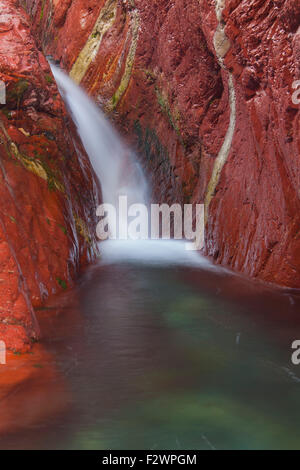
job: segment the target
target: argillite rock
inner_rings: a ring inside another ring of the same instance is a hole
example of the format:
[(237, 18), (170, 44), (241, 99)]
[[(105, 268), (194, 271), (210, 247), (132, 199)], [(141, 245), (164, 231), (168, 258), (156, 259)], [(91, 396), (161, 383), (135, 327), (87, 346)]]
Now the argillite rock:
[(67, 116), (46, 60), (36, 46), (29, 29), (29, 19), (23, 8), (15, 0), (0, 0), (0, 78), (5, 87), (6, 97), (1, 94), (0, 115), (0, 264), (0, 340), (4, 340), (7, 348), (20, 351), (28, 351), (33, 340), (39, 337), (39, 329), (33, 310), (55, 293), (67, 288), (78, 271), (81, 264), (93, 258), (96, 253), (94, 218), (97, 196), (89, 162), (78, 142), (74, 139), (75, 133)]
[(55, 56), (75, 81), (82, 84), (137, 147), (153, 184), (156, 200), (163, 202), (197, 202), (206, 204), (206, 253), (217, 262), (246, 275), (283, 286), (300, 288), (300, 192), (300, 169), (299, 104), (292, 98), (296, 81), (300, 79), (300, 8), (298, 0), (99, 0), (26, 0), (26, 7), (31, 17), (34, 34), (44, 51)]

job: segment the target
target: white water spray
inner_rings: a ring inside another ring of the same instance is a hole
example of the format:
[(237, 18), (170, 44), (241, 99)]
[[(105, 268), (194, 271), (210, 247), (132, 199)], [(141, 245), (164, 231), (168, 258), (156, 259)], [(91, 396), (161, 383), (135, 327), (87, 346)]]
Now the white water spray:
[(136, 159), (136, 157), (122, 141), (104, 115), (94, 102), (89, 98), (85, 91), (76, 84), (63, 72), (57, 67), (51, 64), (51, 68), (61, 94), (76, 126), (82, 142), (89, 157), (94, 170), (101, 184), (103, 203), (111, 204), (118, 208), (119, 196), (123, 195), (127, 196), (129, 205), (138, 203), (145, 204), (147, 199), (147, 185), (141, 168)]
[[(147, 200), (147, 184), (141, 168), (134, 154), (121, 140), (117, 133), (94, 102), (89, 98), (85, 91), (76, 84), (63, 72), (51, 63), (51, 68), (61, 94), (76, 126), (79, 135), (101, 185), (103, 203), (110, 204), (117, 208), (120, 196), (127, 196), (128, 206), (134, 204), (145, 204)], [(133, 241), (109, 240), (101, 243), (102, 262), (106, 264), (112, 263), (127, 262), (163, 265), (192, 265), (208, 269), (214, 267), (211, 263), (196, 252), (184, 250), (186, 245), (184, 241), (165, 240), (139, 240)]]

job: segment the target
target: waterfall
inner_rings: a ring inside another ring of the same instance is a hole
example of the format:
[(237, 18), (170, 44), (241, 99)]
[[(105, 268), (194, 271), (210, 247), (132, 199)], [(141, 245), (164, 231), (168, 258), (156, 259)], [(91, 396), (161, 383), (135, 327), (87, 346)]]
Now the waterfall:
[(103, 203), (111, 204), (118, 208), (119, 196), (127, 196), (128, 200), (128, 205), (137, 204), (145, 204), (147, 200), (147, 184), (141, 168), (134, 153), (122, 142), (119, 136), (97, 105), (91, 100), (84, 90), (76, 84), (62, 71), (56, 66), (51, 63), (51, 68), (60, 92), (76, 126), (83, 145), (89, 157), (94, 170), (101, 184)]
[[(82, 88), (75, 83), (57, 66), (50, 64), (55, 79), (62, 97), (70, 113), (82, 142), (101, 185), (103, 203), (111, 205), (118, 209), (120, 196), (127, 196), (128, 206), (139, 204), (147, 205), (148, 186), (141, 167), (135, 154), (124, 144), (119, 136), (102, 112)], [(185, 242), (177, 240), (127, 240), (118, 239), (101, 242), (101, 257), (102, 263), (114, 263), (127, 262), (163, 265), (192, 265), (208, 269), (214, 268), (211, 263), (194, 251), (187, 251)], [(128, 223), (121, 218), (118, 225)]]

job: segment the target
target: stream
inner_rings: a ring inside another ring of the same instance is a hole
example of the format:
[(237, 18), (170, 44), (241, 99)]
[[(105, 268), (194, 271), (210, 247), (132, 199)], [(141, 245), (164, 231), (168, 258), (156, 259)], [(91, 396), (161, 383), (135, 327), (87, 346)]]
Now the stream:
[[(49, 310), (39, 314), (41, 326), (44, 335), (43, 344), (52, 358), (39, 367), (56, 367), (55, 381), (64, 383), (64, 409), (18, 433), (10, 434), (0, 440), (0, 447), (10, 449), (208, 449), (300, 449), (299, 406), (300, 370), (291, 363), (291, 343), (300, 335), (299, 312), (300, 298), (292, 294), (268, 289), (211, 266), (164, 265), (142, 263), (124, 257), (120, 262), (100, 262), (88, 268), (73, 291), (62, 295)], [(54, 387), (41, 379), (41, 383), (35, 385), (46, 393)], [(48, 400), (56, 399), (51, 392)]]
[[(83, 272), (74, 289), (61, 295), (37, 313), (43, 335), (42, 346), (48, 354), (35, 365), (40, 372), (29, 395), (29, 406), (15, 417), (15, 426), (34, 410), (46, 410), (47, 404), (60, 403), (59, 409), (32, 421), (26, 428), (0, 435), (0, 449), (171, 449), (185, 450), (244, 449), (300, 449), (300, 410), (298, 403), (300, 388), (300, 366), (294, 366), (291, 361), (293, 341), (300, 338), (299, 306), (300, 296), (297, 292), (278, 290), (248, 280), (213, 265), (194, 251), (185, 250), (183, 241), (139, 240), (134, 241), (106, 241), (100, 244), (101, 258)], [(53, 67), (53, 72), (102, 187), (104, 202), (116, 203), (119, 194), (126, 194), (131, 202), (146, 202), (148, 190), (142, 171), (133, 154), (121, 144), (118, 137), (89, 98), (59, 70)], [(22, 395), (15, 394), (15, 403), (18, 408)], [(43, 370), (51, 369), (54, 373), (43, 375)]]

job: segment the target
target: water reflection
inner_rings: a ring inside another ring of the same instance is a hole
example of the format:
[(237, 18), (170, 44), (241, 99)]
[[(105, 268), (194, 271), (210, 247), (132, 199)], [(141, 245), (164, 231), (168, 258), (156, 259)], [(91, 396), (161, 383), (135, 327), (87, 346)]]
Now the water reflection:
[(66, 381), (70, 390), (64, 415), (42, 420), (38, 431), (31, 428), (30, 433), (19, 432), (2, 440), (1, 446), (8, 448), (151, 449), (193, 449), (300, 448), (300, 439), (298, 402), (300, 369), (291, 365), (291, 342), (300, 336), (298, 315), (299, 309), (299, 297), (292, 293), (274, 292), (225, 273), (178, 266), (169, 267), (145, 266), (125, 263), (90, 267), (83, 276), (77, 288), (78, 309), (76, 314), (69, 294), (60, 300), (62, 314), (53, 316), (46, 314), (41, 326), (45, 334), (44, 344), (55, 360), (55, 365)]
[(62, 414), (66, 411), (68, 398), (67, 389), (63, 377), (59, 374), (53, 361), (53, 357), (47, 353), (41, 345), (36, 345), (32, 350), (30, 354), (18, 355), (11, 352), (7, 352), (7, 364), (1, 366), (0, 383), (0, 411), (1, 415), (0, 424), (0, 442), (5, 440), (5, 435), (18, 431), (23, 432), (38, 427), (46, 422), (50, 423), (54, 418)]

